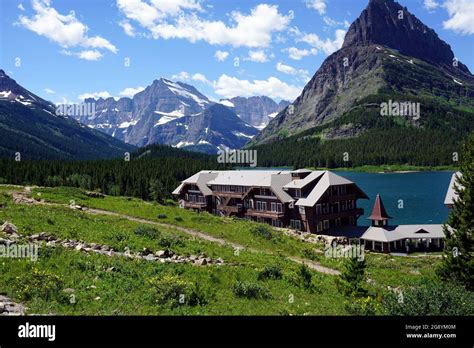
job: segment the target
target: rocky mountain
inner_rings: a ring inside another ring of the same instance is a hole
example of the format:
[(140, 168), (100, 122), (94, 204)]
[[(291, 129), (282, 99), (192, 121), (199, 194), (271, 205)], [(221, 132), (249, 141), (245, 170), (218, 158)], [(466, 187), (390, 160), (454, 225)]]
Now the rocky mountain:
[(128, 143), (141, 146), (146, 145), (155, 141), (148, 135), (152, 128), (187, 115), (194, 115), (200, 113), (208, 106), (212, 104), (207, 97), (203, 95), (192, 86), (179, 82), (175, 82), (162, 78), (158, 80), (154, 80), (152, 84), (131, 98), (121, 98), (117, 100), (113, 98), (86, 99), (85, 103), (95, 103), (95, 116), (91, 117), (76, 115), (77, 120), (91, 128), (100, 130)]
[[(473, 95), (474, 77), (466, 66), (455, 59), (449, 44), (441, 40), (434, 31), (426, 26), (405, 8), (393, 0), (371, 0), (356, 21), (352, 23), (346, 35), (342, 48), (328, 57), (305, 87), (299, 97), (288, 107), (281, 111), (255, 139), (254, 144), (267, 143), (333, 122), (348, 113), (356, 107), (365, 107), (360, 105), (361, 101), (370, 96), (383, 95), (382, 101), (388, 102), (391, 98), (400, 102), (419, 97), (424, 97), (435, 103), (463, 103), (465, 107), (473, 107)], [(349, 119), (346, 124), (343, 137), (357, 136), (370, 128), (374, 123), (364, 125)], [(423, 113), (423, 104), (421, 119), (410, 124), (415, 127), (423, 127), (424, 123), (429, 123), (429, 113)], [(338, 134), (337, 129), (328, 133)]]
[(24, 88), (8, 76), (4, 71), (0, 69), (0, 157), (15, 158), (16, 153), (20, 154), (20, 160), (37, 159), (92, 159), (107, 158), (123, 156), (124, 152), (130, 151), (135, 148), (103, 133), (90, 129), (68, 116), (67, 109), (58, 110), (55, 105), (41, 98)]
[(218, 150), (227, 148), (236, 149), (243, 147), (258, 131), (253, 127), (243, 121), (231, 110), (226, 106), (216, 103), (197, 115), (183, 117), (152, 128), (149, 136), (158, 143), (165, 144), (172, 144), (179, 148), (195, 151), (210, 153), (217, 153)]
[(258, 129), (263, 129), (270, 121), (274, 117), (283, 109), (291, 103), (289, 101), (281, 100), (278, 104), (271, 98), (264, 96), (255, 96), (250, 98), (240, 97), (236, 97), (228, 99), (221, 99), (220, 103), (230, 108), (244, 121)]
[[(95, 105), (95, 116), (74, 116), (78, 121), (90, 127), (104, 132), (128, 143), (138, 146), (145, 146), (156, 143), (166, 144), (181, 148), (190, 148), (194, 150), (215, 153), (218, 148), (226, 147), (233, 148), (240, 148), (257, 133), (256, 129), (237, 116), (233, 110), (234, 106), (229, 107), (230, 102), (214, 103), (192, 86), (184, 83), (162, 78), (154, 81), (151, 85), (131, 98), (86, 99), (84, 103), (91, 103)], [(244, 111), (245, 115), (252, 113), (257, 119), (259, 112), (266, 117), (279, 108), (278, 104), (268, 98), (268, 107), (254, 107), (255, 110), (243, 107), (238, 109)], [(257, 97), (254, 105), (258, 104), (265, 97)]]

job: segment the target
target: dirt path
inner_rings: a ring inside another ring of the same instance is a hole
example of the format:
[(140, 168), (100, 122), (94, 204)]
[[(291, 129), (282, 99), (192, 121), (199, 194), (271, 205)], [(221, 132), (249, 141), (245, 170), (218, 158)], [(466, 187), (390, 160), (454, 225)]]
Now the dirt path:
[[(126, 219), (130, 221), (154, 225), (177, 230), (181, 232), (185, 233), (204, 240), (220, 244), (226, 246), (230, 246), (235, 249), (248, 251), (258, 253), (273, 254), (272, 252), (259, 250), (254, 248), (246, 247), (237, 243), (230, 242), (222, 238), (215, 237), (200, 231), (179, 226), (136, 217), (106, 210), (84, 207), (80, 207), (79, 211), (91, 214), (112, 216)], [(56, 203), (51, 203), (43, 201), (38, 201), (27, 196), (31, 193), (31, 187), (27, 187), (20, 193), (16, 192), (12, 194), (15, 203), (34, 204), (66, 207), (69, 205)], [(314, 261), (293, 256), (288, 256), (287, 259), (300, 264), (305, 264), (311, 269), (324, 274), (334, 275), (338, 275), (341, 273), (337, 270), (326, 267)]]

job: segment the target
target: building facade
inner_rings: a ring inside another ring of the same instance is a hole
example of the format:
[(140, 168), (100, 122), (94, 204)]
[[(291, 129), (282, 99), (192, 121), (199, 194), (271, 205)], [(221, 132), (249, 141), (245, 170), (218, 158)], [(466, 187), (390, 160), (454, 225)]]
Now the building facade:
[(253, 170), (218, 171), (202, 171), (185, 180), (172, 193), (178, 197), (180, 207), (199, 211), (203, 211), (222, 216), (235, 216), (269, 224), (276, 227), (282, 227), (322, 234), (330, 230), (345, 226), (357, 226), (357, 219), (364, 214), (363, 209), (357, 207), (357, 199), (368, 199), (365, 193), (352, 182), (329, 171), (313, 171), (301, 169), (293, 171)]

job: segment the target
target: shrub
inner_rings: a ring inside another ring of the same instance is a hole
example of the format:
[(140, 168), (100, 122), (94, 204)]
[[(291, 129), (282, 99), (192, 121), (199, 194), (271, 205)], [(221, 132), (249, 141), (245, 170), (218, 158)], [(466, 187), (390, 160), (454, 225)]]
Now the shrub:
[(183, 240), (178, 236), (173, 236), (175, 235), (168, 237), (161, 237), (158, 242), (158, 244), (162, 247), (167, 248), (171, 248), (177, 246), (184, 246), (185, 244)]
[(384, 309), (388, 315), (401, 315), (405, 316), (412, 315), (442, 315), (465, 316), (474, 314), (474, 293), (467, 290), (463, 287), (458, 285), (432, 281), (406, 289), (400, 293), (391, 292), (383, 298), (383, 304)]
[(237, 281), (233, 287), (233, 291), (236, 296), (251, 299), (256, 299), (258, 298), (267, 299), (271, 297), (271, 295), (268, 289), (263, 287), (257, 283)]
[(48, 300), (59, 295), (63, 285), (63, 280), (58, 276), (49, 271), (45, 271), (34, 268), (32, 271), (27, 273), (21, 277), (16, 277), (15, 284), (16, 292), (19, 299), (23, 301), (35, 298), (39, 298)]
[(358, 315), (369, 316), (379, 314), (381, 310), (381, 305), (378, 301), (368, 295), (367, 297), (355, 298), (350, 299), (345, 301), (345, 307), (348, 312), (353, 315)]
[(357, 258), (348, 258), (344, 263), (342, 272), (338, 279), (336, 280), (336, 284), (339, 291), (346, 296), (351, 297), (362, 297), (366, 296), (367, 292), (365, 288), (366, 279), (365, 274), (366, 264), (365, 260), (360, 260)]
[(157, 238), (160, 236), (160, 232), (155, 228), (151, 226), (143, 225), (141, 225), (136, 228), (134, 232), (137, 235), (142, 236), (153, 239)]
[(258, 278), (258, 280), (275, 279), (281, 279), (283, 275), (280, 267), (278, 266), (267, 266), (259, 273)]
[(197, 284), (182, 280), (178, 277), (174, 275), (166, 275), (161, 278), (152, 278), (148, 281), (149, 285), (153, 288), (155, 301), (161, 305), (167, 305), (174, 307), (181, 305), (187, 305), (191, 306), (204, 305), (208, 303), (207, 296), (201, 287)]
[(273, 238), (273, 235), (271, 230), (269, 226), (261, 224), (254, 226), (251, 230), (252, 234), (256, 236), (261, 237), (265, 239), (269, 240)]
[(307, 289), (311, 289), (312, 287), (312, 275), (309, 269), (305, 264), (301, 264), (299, 268), (298, 273), (300, 283), (303, 287)]
[(158, 217), (158, 219), (166, 219), (167, 217), (167, 215), (165, 214), (160, 214), (156, 217)]

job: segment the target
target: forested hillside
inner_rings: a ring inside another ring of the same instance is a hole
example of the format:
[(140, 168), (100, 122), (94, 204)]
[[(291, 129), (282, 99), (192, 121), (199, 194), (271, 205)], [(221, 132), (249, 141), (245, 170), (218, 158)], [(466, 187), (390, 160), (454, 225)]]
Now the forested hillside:
[[(465, 136), (474, 130), (474, 112), (465, 110), (464, 106), (438, 102), (430, 98), (401, 95), (390, 92), (390, 94), (383, 93), (365, 98), (343, 116), (329, 123), (308, 130), (299, 134), (289, 137), (282, 130), (279, 135), (280, 140), (266, 145), (254, 146), (258, 151), (258, 166), (276, 166), (283, 165), (299, 167), (309, 166), (334, 168), (339, 167), (352, 167), (365, 165), (404, 164), (424, 166), (453, 165), (453, 153), (460, 153), (460, 143)], [(380, 103), (390, 99), (397, 100), (403, 100), (421, 104), (421, 117), (417, 121), (406, 117), (380, 116)]]
[(139, 150), (131, 155), (130, 162), (123, 159), (88, 161), (23, 161), (17, 162), (4, 159), (0, 160), (0, 183), (47, 186), (67, 186), (78, 187), (88, 190), (98, 190), (106, 194), (138, 197), (143, 199), (161, 201), (171, 196), (171, 192), (177, 187), (180, 181), (203, 169), (215, 169), (222, 168), (217, 162), (216, 157), (177, 149), (168, 146), (154, 145)]

